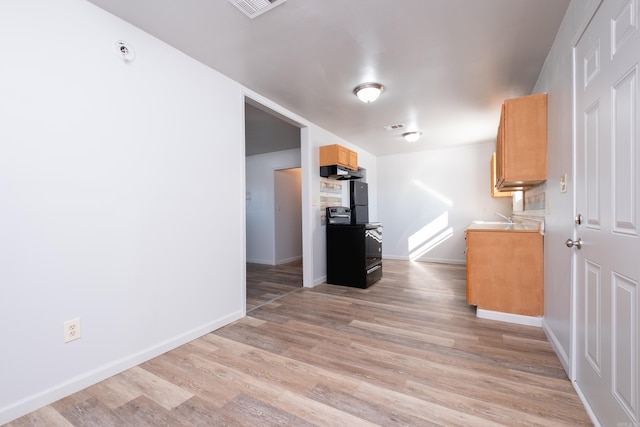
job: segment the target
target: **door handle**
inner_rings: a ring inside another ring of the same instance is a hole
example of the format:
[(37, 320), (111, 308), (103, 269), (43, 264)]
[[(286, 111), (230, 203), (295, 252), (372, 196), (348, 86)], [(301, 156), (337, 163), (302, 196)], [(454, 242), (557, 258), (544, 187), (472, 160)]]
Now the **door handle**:
[(581, 249), (582, 245), (582, 241), (580, 237), (576, 240), (575, 241), (569, 238), (565, 241), (566, 246), (570, 248), (575, 246), (577, 249)]

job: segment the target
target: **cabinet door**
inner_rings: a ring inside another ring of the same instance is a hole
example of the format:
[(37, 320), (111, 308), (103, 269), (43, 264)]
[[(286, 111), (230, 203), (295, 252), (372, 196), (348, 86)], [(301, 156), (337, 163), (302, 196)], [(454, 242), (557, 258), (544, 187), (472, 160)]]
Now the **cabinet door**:
[(512, 195), (510, 191), (500, 191), (497, 189), (496, 168), (496, 153), (493, 153), (491, 160), (490, 170), (491, 177), (490, 181), (491, 185), (491, 194), (493, 198), (511, 197)]
[(476, 272), (476, 267), (471, 264), (474, 262), (474, 258), (470, 255), (470, 248), (469, 239), (471, 233), (467, 232), (465, 237), (466, 243), (466, 262), (467, 266), (466, 273), (467, 287), (466, 291), (467, 299), (468, 304), (473, 305), (477, 305), (477, 288), (478, 290), (477, 280), (471, 275), (471, 271)]
[(546, 94), (537, 94), (505, 101), (504, 130), (504, 167), (505, 181), (534, 181), (546, 179), (546, 141), (547, 137)]
[(338, 164), (343, 166), (348, 167), (350, 166), (350, 150), (346, 149), (346, 148), (341, 146), (337, 146), (337, 162)]
[(504, 159), (504, 140), (503, 136), (504, 118), (504, 103), (501, 108), (501, 112), (496, 141), (496, 185), (499, 187), (504, 180), (504, 173), (503, 169)]
[(546, 180), (547, 162), (547, 135), (546, 94), (535, 94), (506, 100), (503, 106), (501, 122), (497, 147), (498, 175), (498, 185), (500, 189), (507, 189), (516, 190), (536, 185)]
[(539, 316), (543, 314), (543, 260), (542, 237), (539, 233), (495, 231), (467, 231), (467, 253), (468, 295), (469, 303), (482, 309), (500, 312), (532, 316)]
[(357, 170), (358, 168), (358, 156), (357, 152), (351, 151), (349, 151), (349, 156), (348, 167), (352, 169)]
[(340, 164), (339, 159), (339, 145), (331, 145), (323, 146), (319, 147), (320, 161), (320, 166), (329, 166), (333, 165)]

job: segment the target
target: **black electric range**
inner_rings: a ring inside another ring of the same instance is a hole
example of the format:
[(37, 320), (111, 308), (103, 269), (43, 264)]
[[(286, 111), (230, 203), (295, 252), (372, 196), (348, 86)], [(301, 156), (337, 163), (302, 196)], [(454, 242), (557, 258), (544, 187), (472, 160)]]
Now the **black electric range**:
[(367, 288), (382, 278), (382, 225), (379, 223), (351, 224), (351, 209), (347, 207), (328, 207), (326, 211), (327, 221), (326, 231), (327, 243), (327, 283), (331, 284), (362, 288)]

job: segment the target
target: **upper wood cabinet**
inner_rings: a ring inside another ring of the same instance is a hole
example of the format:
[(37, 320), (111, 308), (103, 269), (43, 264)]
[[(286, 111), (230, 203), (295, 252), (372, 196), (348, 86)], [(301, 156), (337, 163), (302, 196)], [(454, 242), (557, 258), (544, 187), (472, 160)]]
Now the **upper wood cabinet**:
[(497, 189), (502, 191), (521, 190), (545, 182), (547, 174), (547, 94), (536, 94), (507, 100), (503, 103), (496, 143), (496, 161)]
[(496, 153), (492, 153), (490, 164), (491, 186), (491, 194), (493, 198), (512, 197), (511, 191), (499, 191), (496, 187)]
[(358, 155), (357, 153), (337, 144), (320, 147), (320, 166), (340, 165), (354, 170), (358, 170)]

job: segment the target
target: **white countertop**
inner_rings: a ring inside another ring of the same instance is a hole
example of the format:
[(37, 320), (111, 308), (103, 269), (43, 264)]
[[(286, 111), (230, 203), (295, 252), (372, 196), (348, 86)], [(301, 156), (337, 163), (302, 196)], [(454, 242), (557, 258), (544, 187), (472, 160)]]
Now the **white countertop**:
[(514, 222), (502, 221), (474, 221), (465, 229), (472, 231), (499, 231), (532, 232), (539, 232), (543, 233), (544, 228), (542, 221), (530, 220), (523, 221), (519, 220)]

